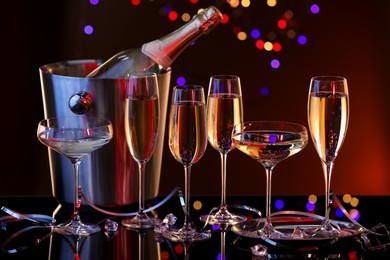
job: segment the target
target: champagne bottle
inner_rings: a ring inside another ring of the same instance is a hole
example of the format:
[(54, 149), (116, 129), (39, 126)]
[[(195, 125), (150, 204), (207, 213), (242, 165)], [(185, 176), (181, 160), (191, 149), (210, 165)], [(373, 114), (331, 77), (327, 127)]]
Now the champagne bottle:
[(134, 48), (122, 51), (112, 57), (91, 72), (87, 77), (94, 78), (126, 78), (130, 72), (141, 71), (151, 71), (157, 73), (165, 71), (173, 62), (188, 46), (202, 35), (208, 33), (220, 23), (222, 19), (222, 14), (215, 6), (211, 6), (196, 15), (188, 22), (181, 27), (170, 33), (156, 40), (143, 44), (141, 48)]

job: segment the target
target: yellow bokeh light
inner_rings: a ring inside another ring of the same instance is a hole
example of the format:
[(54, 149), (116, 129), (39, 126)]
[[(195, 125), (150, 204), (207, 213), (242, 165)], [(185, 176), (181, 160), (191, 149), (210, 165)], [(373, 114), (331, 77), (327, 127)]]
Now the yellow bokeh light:
[(267, 0), (267, 5), (271, 7), (272, 7), (276, 6), (277, 2), (276, 0)]
[(264, 43), (264, 49), (267, 51), (271, 51), (273, 47), (273, 44), (270, 42), (268, 41)]
[(229, 5), (233, 8), (239, 7), (238, 6), (240, 2), (238, 1), (240, 0), (229, 0), (231, 1), (227, 1)]
[(309, 202), (316, 203), (317, 201), (317, 196), (313, 194), (311, 194), (310, 196), (309, 194), (308, 200)]
[(242, 6), (245, 7), (249, 7), (250, 5), (250, 0), (242, 0), (241, 3)]
[(182, 21), (187, 22), (191, 19), (191, 17), (188, 13), (184, 13), (184, 15), (183, 13), (181, 17)]
[(200, 210), (202, 208), (202, 204), (201, 201), (197, 200), (198, 201), (194, 201), (193, 206), (194, 209), (196, 210)]
[(346, 203), (350, 203), (351, 199), (352, 198), (350, 194), (344, 194), (342, 198), (343, 202)]
[(357, 207), (359, 203), (359, 199), (355, 197), (353, 197), (350, 202), (350, 205), (354, 207)]
[(244, 32), (242, 31), (237, 34), (237, 38), (242, 41), (247, 39), (247, 34)]

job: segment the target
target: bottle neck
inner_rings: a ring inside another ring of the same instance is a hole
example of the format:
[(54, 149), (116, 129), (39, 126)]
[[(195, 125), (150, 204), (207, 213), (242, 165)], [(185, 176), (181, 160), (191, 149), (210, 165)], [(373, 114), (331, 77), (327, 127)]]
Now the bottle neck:
[(170, 66), (173, 62), (188, 46), (202, 35), (206, 34), (219, 24), (222, 18), (222, 16), (219, 10), (212, 6), (206, 9), (197, 15), (189, 22), (184, 25), (173, 32), (157, 40), (146, 43), (142, 46), (142, 52), (166, 69)]

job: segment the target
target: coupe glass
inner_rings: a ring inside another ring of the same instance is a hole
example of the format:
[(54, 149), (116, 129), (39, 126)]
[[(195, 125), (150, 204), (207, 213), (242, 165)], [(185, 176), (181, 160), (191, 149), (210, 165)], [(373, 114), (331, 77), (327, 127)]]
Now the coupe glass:
[(235, 125), (232, 134), (232, 138), (234, 146), (260, 163), (265, 168), (266, 176), (266, 211), (264, 224), (257, 232), (259, 237), (274, 239), (285, 238), (287, 235), (275, 229), (271, 222), (271, 179), (274, 167), (280, 162), (302, 150), (308, 144), (308, 133), (306, 128), (302, 125), (294, 123), (278, 121), (249, 121)]
[(190, 185), (191, 169), (192, 165), (198, 162), (205, 152), (207, 146), (205, 104), (204, 90), (202, 86), (196, 85), (186, 85), (182, 86), (176, 86), (173, 88), (170, 111), (169, 118), (169, 148), (174, 158), (184, 166), (185, 180), (185, 206), (184, 211), (185, 215), (183, 227), (178, 230), (170, 230), (163, 233), (166, 238), (173, 241), (200, 241), (210, 238), (211, 234), (206, 232), (199, 231), (190, 220)]
[(228, 151), (229, 152), (234, 149), (231, 137), (232, 130), (235, 125), (243, 121), (243, 108), (242, 99), (240, 77), (233, 75), (215, 75), (210, 78), (207, 105), (207, 129), (208, 141), (213, 148), (219, 152), (221, 160), (221, 200), (219, 208), (217, 212), (200, 216), (201, 221), (211, 224), (230, 224), (232, 225), (246, 220), (247, 217), (229, 212), (226, 200), (226, 163)]
[(145, 167), (154, 152), (158, 135), (159, 122), (160, 116), (158, 83), (156, 74), (149, 72), (137, 72), (129, 75), (125, 96), (125, 131), (126, 139), (131, 155), (137, 163), (139, 168), (138, 179), (138, 194), (139, 208), (137, 214), (133, 217), (126, 218), (121, 221), (122, 225), (129, 228), (136, 229), (143, 229), (152, 228), (161, 221), (157, 218), (149, 217), (144, 211), (145, 198), (144, 191)]
[(318, 76), (311, 78), (308, 99), (308, 121), (311, 137), (317, 152), (321, 160), (325, 181), (325, 214), (323, 222), (319, 228), (311, 229), (306, 230), (306, 233), (317, 238), (330, 238), (340, 236), (340, 231), (338, 227), (332, 225), (329, 216), (331, 208), (330, 188), (332, 172), (335, 158), (337, 157), (339, 150), (343, 143), (346, 134), (349, 118), (349, 99), (347, 81), (344, 77), (338, 76)]
[(87, 224), (82, 222), (79, 215), (79, 211), (81, 203), (82, 193), (82, 189), (79, 183), (79, 167), (83, 158), (105, 145), (113, 138), (113, 129), (112, 124), (108, 119), (100, 118), (90, 118), (83, 116), (65, 116), (63, 117), (51, 118), (40, 121), (37, 130), (37, 137), (41, 143), (62, 155), (66, 156), (70, 161), (73, 167), (74, 177), (74, 209), (73, 214), (67, 222), (54, 226), (53, 231), (64, 235), (81, 236), (86, 236), (100, 231), (100, 227), (95, 224)]

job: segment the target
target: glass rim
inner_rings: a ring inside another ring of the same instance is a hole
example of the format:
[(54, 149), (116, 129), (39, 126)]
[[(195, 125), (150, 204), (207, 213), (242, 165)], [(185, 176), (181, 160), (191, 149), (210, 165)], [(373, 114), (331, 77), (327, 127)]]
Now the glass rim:
[(182, 90), (187, 89), (191, 90), (204, 89), (202, 85), (196, 84), (185, 84), (183, 85), (177, 85), (173, 87), (173, 89), (177, 89)]
[(346, 78), (344, 76), (334, 75), (317, 75), (319, 76), (314, 76), (310, 79), (313, 81), (323, 80), (336, 81), (346, 81)]
[(237, 75), (233, 74), (216, 74), (211, 76), (210, 75), (210, 79), (239, 79), (241, 78)]
[(134, 78), (151, 77), (157, 77), (157, 73), (149, 71), (134, 71), (136, 72), (131, 72), (128, 74), (128, 78)]
[[(99, 116), (87, 117), (74, 115), (70, 115), (68, 116), (58, 116), (48, 117), (43, 119), (38, 122), (39, 125), (45, 125), (42, 123), (46, 122), (57, 121), (71, 119), (75, 118), (79, 119), (83, 119), (83, 118), (88, 121), (93, 120), (98, 120), (99, 122), (99, 124), (95, 127), (104, 127), (109, 125), (113, 125), (112, 121), (104, 117)], [(47, 126), (47, 127), (52, 128), (54, 127)]]
[[(234, 125), (234, 128), (241, 126), (245, 126), (251, 124), (262, 124), (260, 123), (276, 125), (279, 124), (285, 124), (291, 126), (295, 126), (300, 128), (302, 129), (301, 133), (303, 131), (308, 132), (308, 130), (306, 126), (302, 124), (294, 122), (289, 121), (275, 120), (252, 120), (248, 121), (245, 121)], [(270, 130), (276, 130), (274, 129), (267, 129)]]

